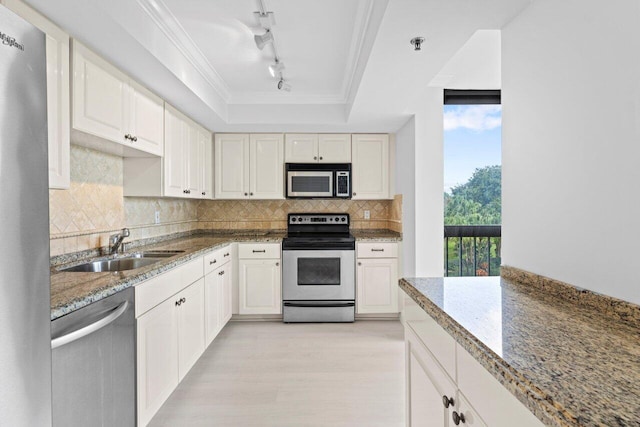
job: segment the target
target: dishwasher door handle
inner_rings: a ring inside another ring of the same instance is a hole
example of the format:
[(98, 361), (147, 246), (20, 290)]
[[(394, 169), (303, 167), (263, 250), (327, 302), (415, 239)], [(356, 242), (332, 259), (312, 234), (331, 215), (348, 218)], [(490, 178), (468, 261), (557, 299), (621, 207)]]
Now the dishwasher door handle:
[(66, 334), (51, 340), (51, 348), (54, 349), (72, 342), (91, 334), (115, 321), (119, 317), (128, 309), (129, 301), (125, 301), (111, 311), (105, 316), (95, 322)]

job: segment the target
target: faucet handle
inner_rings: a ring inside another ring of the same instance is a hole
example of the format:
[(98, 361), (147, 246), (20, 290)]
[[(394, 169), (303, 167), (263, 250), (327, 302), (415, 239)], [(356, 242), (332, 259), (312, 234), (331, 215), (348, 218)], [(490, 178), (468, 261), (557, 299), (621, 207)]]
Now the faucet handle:
[(129, 237), (130, 235), (130, 230), (127, 228), (123, 228), (122, 231), (121, 236), (124, 237)]

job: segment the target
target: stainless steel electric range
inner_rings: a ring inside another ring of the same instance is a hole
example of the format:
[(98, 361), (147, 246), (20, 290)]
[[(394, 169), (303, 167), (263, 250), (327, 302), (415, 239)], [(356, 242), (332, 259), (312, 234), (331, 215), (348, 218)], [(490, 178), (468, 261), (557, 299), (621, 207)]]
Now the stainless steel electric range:
[(283, 277), (282, 281), (283, 307), (283, 321), (287, 323), (294, 322), (353, 322), (355, 318), (355, 239), (349, 232), (350, 219), (348, 214), (304, 214), (288, 214), (288, 235), (283, 241)]

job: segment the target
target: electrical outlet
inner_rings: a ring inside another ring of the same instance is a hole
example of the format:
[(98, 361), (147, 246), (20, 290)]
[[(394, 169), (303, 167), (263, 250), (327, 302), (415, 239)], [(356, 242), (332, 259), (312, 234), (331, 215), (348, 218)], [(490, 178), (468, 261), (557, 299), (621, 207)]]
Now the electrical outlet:
[(364, 219), (369, 220), (370, 218), (370, 212), (369, 210), (365, 210), (364, 213)]
[(159, 224), (160, 222), (160, 211), (155, 211), (155, 216), (154, 218), (155, 224)]

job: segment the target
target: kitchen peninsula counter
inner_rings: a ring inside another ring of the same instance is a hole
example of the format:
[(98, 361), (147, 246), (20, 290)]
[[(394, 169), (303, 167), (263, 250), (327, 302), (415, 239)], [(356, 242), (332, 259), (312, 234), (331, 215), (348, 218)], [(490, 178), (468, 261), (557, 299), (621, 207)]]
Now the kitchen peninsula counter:
[(400, 287), (425, 311), (509, 391), (546, 425), (559, 426), (640, 426), (640, 330), (637, 323), (606, 315), (596, 308), (583, 306), (564, 297), (562, 293), (542, 292), (535, 287), (498, 277), (463, 277), (459, 278), (409, 278), (400, 280)]

